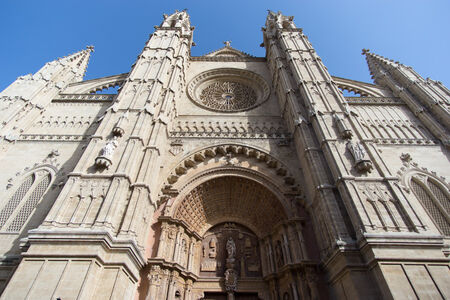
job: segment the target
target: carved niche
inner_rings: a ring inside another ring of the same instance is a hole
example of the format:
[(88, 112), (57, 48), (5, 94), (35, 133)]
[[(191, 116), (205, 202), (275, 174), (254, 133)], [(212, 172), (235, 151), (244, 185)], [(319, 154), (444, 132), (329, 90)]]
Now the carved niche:
[[(260, 256), (258, 240), (255, 234), (245, 227), (235, 223), (222, 223), (211, 228), (204, 236), (202, 242), (202, 246), (200, 270), (200, 276), (209, 277), (225, 277), (227, 270), (229, 274), (230, 265), (227, 266), (227, 259), (229, 259), (230, 245), (229, 240), (234, 241), (233, 254), (233, 269), (238, 278), (255, 277), (259, 277), (263, 274), (261, 273)], [(227, 248), (228, 241), (228, 250)]]

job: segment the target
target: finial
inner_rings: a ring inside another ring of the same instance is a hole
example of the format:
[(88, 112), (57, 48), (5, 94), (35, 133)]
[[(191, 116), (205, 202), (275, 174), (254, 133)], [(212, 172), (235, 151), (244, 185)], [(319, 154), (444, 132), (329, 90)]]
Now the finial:
[(226, 47), (230, 47), (231, 43), (231, 41), (227, 41), (229, 40), (223, 42), (223, 45), (224, 43)]
[(181, 11), (183, 12), (187, 12), (189, 10), (186, 8)]
[(86, 48), (87, 50), (94, 51), (94, 46), (92, 45), (87, 45)]
[(362, 51), (362, 55), (364, 55), (370, 52), (370, 49), (367, 49), (363, 48)]

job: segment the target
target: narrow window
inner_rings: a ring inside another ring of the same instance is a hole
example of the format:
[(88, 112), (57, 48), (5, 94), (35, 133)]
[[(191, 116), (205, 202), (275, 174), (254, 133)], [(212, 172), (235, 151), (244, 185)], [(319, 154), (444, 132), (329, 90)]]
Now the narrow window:
[(450, 200), (440, 186), (429, 180), (429, 178), (426, 179), (426, 185), (419, 183), (417, 178), (413, 177), (411, 181), (411, 187), (414, 193), (433, 220), (440, 231), (445, 235), (450, 235), (449, 212)]
[(46, 174), (41, 180), (38, 184), (34, 185), (34, 189), (25, 202), (16, 216), (13, 221), (8, 228), (8, 231), (12, 231), (15, 232), (20, 231), (22, 227), (26, 222), (32, 213), (44, 194), (48, 187), (50, 183), (51, 177), (50, 179), (50, 174)]
[(35, 179), (35, 178), (34, 174), (30, 174), (32, 175), (27, 176), (20, 186), (16, 191), (11, 197), (3, 208), (0, 213), (0, 229), (4, 226), (8, 219), (14, 211), (18, 206), (33, 184)]

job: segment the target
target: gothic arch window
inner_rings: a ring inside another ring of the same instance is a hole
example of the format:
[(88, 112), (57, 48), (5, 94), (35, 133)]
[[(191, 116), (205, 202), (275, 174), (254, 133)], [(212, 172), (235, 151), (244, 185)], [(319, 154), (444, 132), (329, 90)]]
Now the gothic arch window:
[(439, 230), (445, 235), (450, 236), (450, 194), (446, 185), (435, 179), (430, 176), (426, 176), (417, 174), (417, 175), (412, 176), (410, 183), (411, 189), (432, 219)]
[(27, 222), (36, 207), (49, 187), (52, 180), (52, 175), (50, 171), (46, 169), (38, 169), (24, 177), (20, 185), (10, 197), (4, 206), (0, 209), (0, 231), (7, 232), (20, 232), (23, 227)]

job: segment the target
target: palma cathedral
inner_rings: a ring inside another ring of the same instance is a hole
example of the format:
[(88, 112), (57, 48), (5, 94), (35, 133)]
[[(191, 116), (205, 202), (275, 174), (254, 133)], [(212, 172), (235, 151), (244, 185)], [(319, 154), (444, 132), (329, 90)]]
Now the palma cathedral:
[[(408, 299), (450, 299), (450, 192), (445, 177), (450, 175), (450, 92), (441, 82), (422, 77), (412, 68), (365, 49), (361, 50), (375, 83), (367, 83), (331, 75), (302, 29), (296, 26), (293, 17), (269, 10), (263, 30), (264, 57), (255, 57), (234, 48), (227, 41), (222, 48), (202, 56), (191, 56), (194, 28), (186, 11), (177, 11), (162, 18), (128, 72), (90, 80), (83, 80), (93, 46), (45, 64), (37, 73), (19, 77), (0, 94), (0, 299), (52, 299), (217, 300)], [(116, 86), (118, 92), (104, 93)]]

